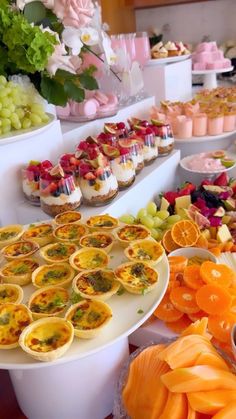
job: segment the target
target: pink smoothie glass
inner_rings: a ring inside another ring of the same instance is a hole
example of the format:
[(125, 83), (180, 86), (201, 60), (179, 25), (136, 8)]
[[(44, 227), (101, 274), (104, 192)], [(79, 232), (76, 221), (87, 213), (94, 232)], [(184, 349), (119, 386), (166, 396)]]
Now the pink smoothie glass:
[(134, 37), (135, 47), (136, 59), (139, 63), (142, 69), (144, 67), (147, 62), (151, 57), (150, 51), (150, 47), (149, 40), (147, 32), (137, 32), (135, 38)]

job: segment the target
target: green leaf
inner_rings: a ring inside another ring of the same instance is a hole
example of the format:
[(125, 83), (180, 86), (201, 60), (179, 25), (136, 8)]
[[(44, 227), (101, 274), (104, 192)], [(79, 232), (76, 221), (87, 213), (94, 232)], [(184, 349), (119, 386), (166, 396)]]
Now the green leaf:
[(85, 94), (84, 90), (80, 88), (70, 80), (66, 80), (64, 84), (64, 87), (65, 91), (70, 99), (72, 99), (77, 102), (82, 102), (85, 98)]
[(65, 106), (68, 100), (68, 96), (64, 89), (64, 86), (54, 79), (43, 75), (42, 78), (40, 86), (41, 93), (44, 98), (50, 103), (59, 106)]
[(81, 84), (85, 89), (90, 90), (94, 90), (98, 89), (98, 84), (96, 79), (90, 75), (85, 73), (79, 75), (79, 80)]
[(33, 1), (33, 2), (26, 4), (23, 11), (24, 15), (30, 24), (31, 23), (36, 23), (40, 22), (46, 17), (47, 11), (47, 10), (41, 1)]
[(78, 80), (78, 75), (76, 74), (71, 73), (67, 71), (60, 69), (58, 69), (55, 75), (55, 78), (59, 80), (60, 79), (64, 81), (65, 80)]

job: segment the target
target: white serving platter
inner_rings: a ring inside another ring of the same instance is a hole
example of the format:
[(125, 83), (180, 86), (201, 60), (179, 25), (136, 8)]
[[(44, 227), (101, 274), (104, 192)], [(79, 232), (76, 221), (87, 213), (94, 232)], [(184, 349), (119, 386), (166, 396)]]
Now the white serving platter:
[(220, 139), (226, 138), (232, 135), (236, 134), (236, 130), (228, 132), (225, 132), (219, 135), (205, 136), (194, 136), (190, 138), (185, 139), (181, 138), (175, 137), (175, 142), (178, 143), (192, 144), (193, 143), (200, 143), (211, 142), (216, 141)]
[(163, 58), (150, 59), (145, 65), (146, 66), (152, 66), (168, 64), (177, 62), (186, 60), (187, 59), (191, 57), (191, 54), (187, 54), (185, 55), (175, 56), (171, 57)]

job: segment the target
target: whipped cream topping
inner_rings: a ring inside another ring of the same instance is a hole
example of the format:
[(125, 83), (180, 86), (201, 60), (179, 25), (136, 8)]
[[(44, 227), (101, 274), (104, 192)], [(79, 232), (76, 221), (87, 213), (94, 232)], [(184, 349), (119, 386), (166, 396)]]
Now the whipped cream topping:
[(67, 195), (62, 193), (60, 196), (56, 197), (52, 196), (53, 195), (47, 196), (41, 196), (41, 202), (43, 202), (48, 205), (63, 205), (69, 203), (73, 203), (80, 202), (82, 195), (80, 188), (77, 187), (70, 195)]
[(96, 179), (96, 183), (93, 185), (90, 184), (88, 180), (84, 179), (80, 179), (80, 186), (82, 193), (83, 197), (88, 200), (92, 199), (92, 198), (104, 196), (108, 194), (112, 191), (117, 191), (118, 189), (118, 185), (116, 177), (112, 174), (105, 180), (102, 180)]

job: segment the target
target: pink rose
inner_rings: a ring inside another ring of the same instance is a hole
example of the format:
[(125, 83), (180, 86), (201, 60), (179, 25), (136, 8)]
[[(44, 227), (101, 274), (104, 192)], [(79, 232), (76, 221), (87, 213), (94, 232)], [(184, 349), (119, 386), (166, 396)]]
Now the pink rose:
[(80, 28), (84, 26), (90, 22), (94, 14), (94, 5), (92, 0), (58, 0), (54, 2), (54, 12), (57, 16), (63, 22), (64, 26), (71, 26), (76, 28)]

